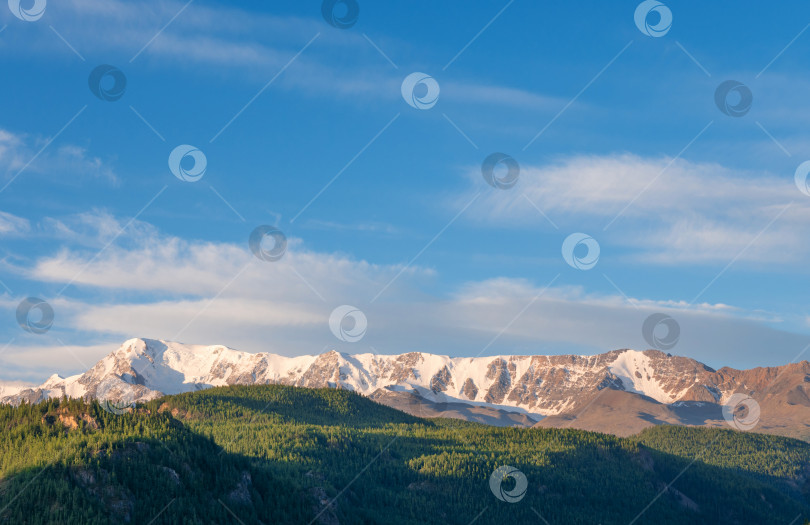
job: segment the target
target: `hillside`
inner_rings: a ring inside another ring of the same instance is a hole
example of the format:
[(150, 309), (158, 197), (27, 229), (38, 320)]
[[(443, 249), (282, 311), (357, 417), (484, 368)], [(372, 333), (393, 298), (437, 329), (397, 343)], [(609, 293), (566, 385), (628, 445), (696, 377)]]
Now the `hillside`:
[[(397, 524), (494, 522), (611, 523), (801, 523), (810, 516), (808, 472), (810, 445), (796, 440), (722, 430), (658, 427), (628, 439), (578, 430), (501, 428), (447, 419), (421, 420), (342, 389), (307, 389), (274, 385), (221, 387), (157, 399), (115, 416), (95, 402), (50, 400), (37, 405), (0, 406), (0, 518), (13, 523), (229, 523), (392, 523)], [(524, 498), (514, 504), (498, 500), (490, 487), (490, 475), (505, 464), (525, 474), (527, 485)]]

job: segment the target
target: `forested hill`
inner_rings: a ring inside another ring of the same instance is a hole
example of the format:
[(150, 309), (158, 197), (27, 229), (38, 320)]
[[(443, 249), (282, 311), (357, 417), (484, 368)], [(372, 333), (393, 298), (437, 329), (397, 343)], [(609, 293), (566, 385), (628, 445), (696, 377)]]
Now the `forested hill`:
[[(421, 420), (344, 390), (306, 389), (277, 386), (224, 387), (167, 397), (124, 411), (76, 400), (54, 400), (35, 405), (0, 406), (0, 520), (9, 523), (130, 523), (134, 524), (251, 523), (393, 524), (452, 523), (595, 523), (610, 524), (769, 523), (802, 524), (810, 517), (810, 444), (785, 438), (720, 430), (661, 426), (627, 439), (570, 429), (523, 429), (488, 427), (456, 420)], [(507, 464), (526, 476), (525, 495), (515, 477), (491, 487), (492, 472)]]

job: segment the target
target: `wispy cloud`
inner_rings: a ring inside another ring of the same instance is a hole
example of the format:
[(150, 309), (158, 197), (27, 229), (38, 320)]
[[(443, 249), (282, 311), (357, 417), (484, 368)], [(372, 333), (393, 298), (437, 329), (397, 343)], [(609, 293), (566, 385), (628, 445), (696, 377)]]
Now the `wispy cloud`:
[[(83, 371), (84, 365), (92, 366), (102, 357), (117, 347), (121, 341), (108, 340), (110, 341), (96, 344), (84, 343), (63, 345), (58, 342), (24, 345), (9, 345), (0, 356), (0, 379), (5, 383), (17, 384), (21, 379), (30, 382), (29, 386), (41, 384), (47, 378), (56, 373), (65, 376), (73, 372), (78, 373)], [(47, 367), (43, 367), (43, 363), (48, 363)]]
[(27, 233), (30, 229), (30, 223), (27, 219), (19, 217), (6, 212), (0, 211), (0, 236), (4, 237), (15, 236)]
[[(118, 177), (109, 163), (89, 153), (86, 148), (72, 144), (67, 144), (57, 148), (44, 150), (38, 157), (37, 152), (47, 140), (47, 138), (0, 129), (0, 170), (6, 178), (14, 177), (24, 166), (26, 171), (66, 183), (76, 183), (88, 178), (101, 178), (113, 184), (118, 184)], [(26, 166), (34, 157), (35, 159), (30, 165)]]
[(305, 228), (336, 231), (350, 231), (388, 235), (402, 234), (402, 230), (392, 224), (379, 222), (370, 222), (349, 224), (332, 221), (328, 221), (313, 219), (309, 219), (302, 226)]
[[(810, 218), (810, 204), (794, 185), (792, 175), (779, 177), (768, 173), (740, 172), (712, 163), (697, 163), (667, 158), (646, 158), (628, 154), (604, 156), (570, 156), (545, 166), (522, 166), (519, 184), (509, 191), (493, 190), (485, 185), (479, 170), (471, 170), (472, 192), (483, 186), (487, 191), (469, 218), (500, 227), (551, 227), (550, 223), (538, 212), (538, 208), (562, 228), (582, 230), (606, 242), (630, 248), (632, 259), (659, 264), (726, 262), (743, 250), (741, 261), (792, 264), (803, 262), (810, 253), (810, 248), (803, 240), (803, 226)], [(756, 242), (745, 249), (756, 236)]]
[[(57, 23), (60, 32), (88, 61), (109, 60), (110, 51), (129, 57), (154, 38), (139, 58), (153, 67), (173, 67), (191, 71), (196, 75), (238, 75), (247, 83), (264, 82), (278, 72), (300, 48), (316, 34), (320, 33), (317, 43), (296, 61), (274, 85), (313, 96), (338, 96), (358, 104), (365, 103), (371, 98), (379, 100), (397, 100), (405, 73), (379, 63), (379, 54), (360, 33), (325, 31), (324, 22), (316, 17), (281, 16), (247, 11), (234, 7), (215, 6), (196, 3), (190, 6), (167, 29), (155, 37), (160, 28), (183, 7), (184, 2), (124, 2), (117, 0), (70, 0), (49, 7), (49, 14)], [(467, 103), (514, 107), (538, 111), (555, 111), (566, 100), (509, 86), (500, 86), (456, 79), (446, 81), (441, 77), (442, 89), (450, 100)], [(33, 45), (21, 35), (7, 35), (0, 44), (16, 54), (51, 58), (60, 52), (73, 53), (46, 28), (40, 28), (43, 36)], [(388, 38), (385, 43), (387, 53), (407, 55), (412, 53), (412, 44)], [(367, 58), (366, 66), (359, 66), (361, 56)]]

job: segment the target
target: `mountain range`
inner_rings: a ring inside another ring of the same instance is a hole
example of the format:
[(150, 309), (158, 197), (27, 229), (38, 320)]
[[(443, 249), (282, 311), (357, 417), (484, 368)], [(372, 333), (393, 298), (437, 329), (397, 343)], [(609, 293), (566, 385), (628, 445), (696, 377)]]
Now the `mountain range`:
[(54, 375), (41, 385), (0, 384), (0, 402), (10, 404), (35, 403), (51, 397), (98, 399), (121, 404), (149, 401), (167, 395), (229, 385), (277, 384), (314, 388), (328, 387), (350, 390), (418, 416), (454, 417), (501, 426), (569, 427), (627, 436), (657, 424), (725, 426), (810, 440), (810, 362), (805, 361), (782, 366), (741, 370), (725, 367), (715, 370), (696, 360), (652, 350), (616, 350), (592, 356), (564, 355), (452, 357), (416, 352), (398, 355), (346, 354), (334, 350), (317, 355), (289, 357), (266, 353), (245, 353), (219, 345), (207, 346), (138, 338), (128, 340), (85, 373), (65, 378)]

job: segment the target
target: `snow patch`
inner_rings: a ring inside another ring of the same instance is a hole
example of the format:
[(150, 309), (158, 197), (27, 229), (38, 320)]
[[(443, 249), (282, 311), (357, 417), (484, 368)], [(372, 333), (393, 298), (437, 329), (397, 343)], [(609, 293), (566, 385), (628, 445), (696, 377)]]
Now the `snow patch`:
[(620, 353), (614, 362), (609, 366), (609, 370), (621, 380), (626, 391), (645, 395), (661, 403), (670, 404), (679, 397), (668, 392), (661, 386), (654, 373), (650, 358), (641, 351), (627, 350)]

